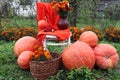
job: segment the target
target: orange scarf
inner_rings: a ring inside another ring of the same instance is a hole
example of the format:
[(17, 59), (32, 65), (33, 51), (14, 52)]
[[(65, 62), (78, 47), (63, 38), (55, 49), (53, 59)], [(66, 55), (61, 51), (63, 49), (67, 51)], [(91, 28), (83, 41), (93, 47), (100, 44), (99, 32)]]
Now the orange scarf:
[(62, 41), (68, 39), (70, 35), (70, 30), (69, 29), (63, 30), (59, 30), (57, 25), (60, 17), (59, 16), (55, 11), (55, 9), (54, 11), (49, 3), (40, 2), (37, 2), (36, 6), (37, 4), (37, 24), (39, 20), (46, 20), (47, 17), (47, 21), (51, 28), (54, 29), (54, 32), (44, 32), (44, 30), (39, 31), (37, 35), (37, 39), (41, 42), (42, 42), (47, 34), (57, 36), (57, 39)]

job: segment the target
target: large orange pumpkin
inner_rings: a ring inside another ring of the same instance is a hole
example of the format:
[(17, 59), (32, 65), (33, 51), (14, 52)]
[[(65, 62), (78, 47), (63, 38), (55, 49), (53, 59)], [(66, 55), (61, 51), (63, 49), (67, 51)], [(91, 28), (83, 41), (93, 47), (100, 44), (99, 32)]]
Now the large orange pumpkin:
[(64, 65), (66, 69), (71, 70), (69, 69), (74, 69), (78, 68), (82, 66), (88, 67), (89, 69), (93, 69), (95, 62), (95, 56), (93, 51), (91, 47), (87, 44), (81, 41), (77, 41), (75, 42), (67, 47), (68, 48), (65, 48), (62, 54), (62, 60)]
[(96, 66), (102, 69), (106, 69), (115, 67), (118, 63), (119, 57), (118, 55), (115, 47), (109, 44), (101, 44), (97, 45), (94, 49), (95, 56), (96, 62)]
[(84, 32), (80, 35), (80, 36), (79, 40), (84, 42), (88, 44), (89, 46), (94, 47), (96, 46), (98, 42), (98, 38), (96, 34), (92, 31), (86, 31)]
[(22, 52), (18, 58), (17, 62), (18, 62), (19, 67), (23, 69), (29, 69), (29, 63), (31, 59), (34, 54), (32, 51), (26, 51)]
[(32, 37), (28, 36), (24, 36), (26, 37), (23, 37), (16, 41), (15, 45), (14, 46), (14, 53), (16, 56), (17, 57), (24, 51), (29, 50), (30, 51), (34, 51), (34, 47), (37, 45), (40, 45), (40, 42), (36, 39)]

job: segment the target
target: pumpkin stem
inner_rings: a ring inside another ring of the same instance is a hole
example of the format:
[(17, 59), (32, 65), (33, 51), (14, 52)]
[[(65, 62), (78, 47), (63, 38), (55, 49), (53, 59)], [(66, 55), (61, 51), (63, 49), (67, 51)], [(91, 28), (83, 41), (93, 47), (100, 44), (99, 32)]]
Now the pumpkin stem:
[(106, 55), (106, 59), (109, 59), (110, 55)]

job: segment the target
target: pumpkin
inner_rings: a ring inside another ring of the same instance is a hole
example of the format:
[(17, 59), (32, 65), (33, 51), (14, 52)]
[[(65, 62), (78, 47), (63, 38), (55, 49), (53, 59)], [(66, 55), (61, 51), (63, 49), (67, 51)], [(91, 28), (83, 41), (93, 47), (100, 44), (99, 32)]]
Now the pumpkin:
[(38, 23), (38, 30), (41, 31), (39, 30), (44, 30), (45, 32), (50, 31), (52, 31), (52, 29), (48, 23), (44, 20), (39, 20)]
[(93, 48), (94, 47), (98, 44), (98, 38), (96, 34), (92, 31), (86, 31), (84, 32), (80, 35), (79, 40), (82, 41), (86, 43)]
[(25, 51), (21, 53), (17, 60), (17, 62), (20, 68), (25, 69), (29, 69), (29, 63), (31, 59), (34, 54), (32, 51)]
[(101, 44), (97, 45), (94, 49), (95, 56), (96, 62), (96, 66), (102, 69), (106, 69), (115, 67), (118, 63), (119, 57), (115, 47), (109, 44)]
[(17, 40), (14, 46), (14, 53), (17, 58), (22, 52), (27, 50), (32, 51), (34, 51), (34, 47), (37, 45), (40, 45), (40, 43), (37, 39), (30, 36), (25, 36)]
[(91, 47), (87, 44), (83, 42), (78, 40), (79, 41), (77, 41), (65, 48), (62, 54), (62, 60), (63, 64), (65, 67), (65, 68), (69, 70), (78, 68), (84, 66), (90, 68), (88, 69), (93, 69), (95, 62), (95, 56), (93, 51)]

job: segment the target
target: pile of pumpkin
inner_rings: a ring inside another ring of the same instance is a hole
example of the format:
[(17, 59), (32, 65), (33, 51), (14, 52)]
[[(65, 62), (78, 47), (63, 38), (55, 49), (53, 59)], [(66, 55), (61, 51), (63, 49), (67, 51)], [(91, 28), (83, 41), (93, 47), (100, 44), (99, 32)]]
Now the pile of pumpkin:
[(89, 69), (93, 69), (95, 65), (99, 68), (102, 69), (106, 70), (104, 69), (106, 69), (115, 67), (118, 63), (119, 59), (119, 56), (115, 47), (110, 44), (98, 44), (98, 38), (96, 34), (94, 32), (90, 31), (85, 31), (87, 32), (84, 32), (80, 35), (79, 40), (75, 42), (69, 46), (63, 51), (62, 56), (62, 60), (64, 65), (68, 70), (81, 67), (82, 66), (88, 67)]
[[(106, 69), (115, 67), (118, 63), (119, 59), (119, 56), (115, 47), (110, 44), (98, 44), (98, 38), (96, 34), (94, 32), (90, 31), (85, 31), (87, 32), (83, 32), (80, 36), (79, 40), (71, 44), (65, 48), (62, 54), (62, 62), (67, 70), (75, 69), (83, 66), (90, 68), (88, 69), (93, 69), (95, 65), (99, 68), (102, 69)], [(33, 50), (34, 52), (34, 47), (35, 45), (39, 45), (40, 44), (38, 40), (34, 38), (29, 36), (26, 36), (21, 38), (15, 43), (14, 48), (14, 52), (17, 57), (18, 57), (18, 59), (17, 61), (19, 66), (23, 69), (29, 69), (29, 63), (34, 53)]]

